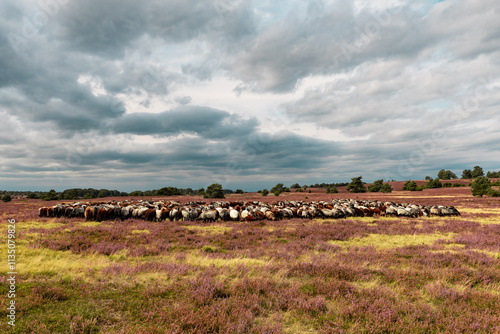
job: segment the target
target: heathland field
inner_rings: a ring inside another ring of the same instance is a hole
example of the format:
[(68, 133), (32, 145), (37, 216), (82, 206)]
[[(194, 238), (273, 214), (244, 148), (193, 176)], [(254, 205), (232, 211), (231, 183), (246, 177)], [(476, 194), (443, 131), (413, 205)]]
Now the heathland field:
[[(463, 214), (459, 217), (404, 218), (370, 217), (330, 220), (297, 220), (205, 223), (185, 221), (146, 222), (141, 220), (86, 222), (82, 219), (38, 218), (38, 207), (57, 203), (34, 200), (17, 200), (0, 204), (1, 227), (1, 280), (0, 332), (33, 333), (366, 333), (500, 333), (500, 198), (474, 198), (467, 187), (432, 189), (416, 192), (350, 194), (341, 189), (339, 194), (326, 195), (324, 190), (298, 194), (282, 194), (279, 199), (325, 200), (336, 198), (356, 198), (435, 205), (453, 205)], [(16, 320), (14, 330), (8, 323), (7, 251), (8, 219), (16, 219)], [(273, 196), (263, 197), (258, 194), (230, 195), (237, 199), (256, 199), (271, 202), (278, 199)], [(199, 197), (176, 198), (181, 201), (203, 200)]]

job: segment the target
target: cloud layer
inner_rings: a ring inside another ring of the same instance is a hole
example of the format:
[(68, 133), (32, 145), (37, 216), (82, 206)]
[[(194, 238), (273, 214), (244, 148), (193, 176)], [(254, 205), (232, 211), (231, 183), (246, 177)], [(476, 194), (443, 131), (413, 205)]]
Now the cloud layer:
[(127, 191), (167, 186), (200, 187), (217, 181), (227, 188), (255, 190), (281, 183), (341, 182), (362, 174), (368, 182), (381, 177), (402, 180), (436, 174), (442, 167), (458, 173), (479, 163), (487, 170), (499, 170), (498, 158), (500, 83), (500, 4), (494, 1), (450, 0), (437, 2), (320, 0), (279, 2), (237, 0), (203, 1), (42, 1), (7, 1), (0, 4), (0, 156), (0, 189), (43, 190), (86, 186), (114, 188)]

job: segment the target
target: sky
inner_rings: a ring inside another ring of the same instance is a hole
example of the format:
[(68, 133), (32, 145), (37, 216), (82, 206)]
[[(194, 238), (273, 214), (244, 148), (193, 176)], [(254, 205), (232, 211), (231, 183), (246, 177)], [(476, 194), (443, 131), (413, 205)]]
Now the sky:
[(479, 165), (486, 171), (500, 171), (500, 2), (493, 0), (395, 1), (341, 0), (224, 0), (206, 1), (184, 0), (40, 0), (7, 0), (0, 3), (0, 189), (44, 191), (94, 187), (126, 191), (156, 189), (168, 186), (197, 189), (217, 182), (227, 189), (254, 191), (282, 183), (288, 185), (344, 182), (361, 175), (364, 181), (422, 179), (427, 175), (435, 177), (440, 169), (450, 169), (460, 176), (463, 169)]

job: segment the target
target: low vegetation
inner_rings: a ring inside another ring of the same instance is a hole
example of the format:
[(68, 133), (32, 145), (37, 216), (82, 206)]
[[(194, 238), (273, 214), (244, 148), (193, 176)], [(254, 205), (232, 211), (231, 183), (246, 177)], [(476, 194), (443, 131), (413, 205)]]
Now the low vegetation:
[[(366, 194), (382, 200), (417, 201), (427, 204), (441, 203), (456, 206), (462, 213), (462, 217), (405, 218), (372, 217), (326, 220), (295, 219), (279, 221), (205, 223), (185, 221), (150, 222), (141, 220), (86, 222), (81, 219), (37, 218), (37, 208), (45, 203), (40, 200), (13, 200), (0, 206), (3, 219), (0, 246), (2, 253), (6, 253), (7, 219), (17, 219), (18, 272), (16, 332), (23, 333), (357, 333), (494, 333), (499, 330), (500, 286), (500, 199), (487, 197), (473, 197), (467, 189), (439, 188), (421, 198), (410, 199), (402, 192)], [(0, 315), (5, 319), (8, 299), (1, 298)], [(7, 321), (0, 323), (0, 332), (9, 333)], [(4, 277), (8, 270), (4, 261), (0, 270)], [(1, 294), (6, 295), (6, 285), (1, 285)]]

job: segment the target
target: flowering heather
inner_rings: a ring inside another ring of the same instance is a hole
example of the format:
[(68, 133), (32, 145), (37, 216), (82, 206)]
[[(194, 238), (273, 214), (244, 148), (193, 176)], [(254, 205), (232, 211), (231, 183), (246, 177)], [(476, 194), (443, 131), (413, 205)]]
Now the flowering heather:
[[(20, 251), (19, 264), (16, 331), (39, 333), (293, 333), (500, 333), (500, 201), (495, 198), (473, 198), (468, 188), (445, 188), (413, 193), (398, 191), (389, 194), (367, 193), (363, 197), (378, 200), (405, 203), (454, 205), (463, 214), (459, 217), (404, 218), (390, 217), (353, 217), (345, 219), (295, 219), (273, 221), (235, 222), (168, 221), (157, 222), (134, 219), (123, 221), (86, 222), (81, 218), (38, 218), (38, 207), (48, 204), (35, 200), (0, 203), (0, 214), (3, 218), (1, 240), (2, 253), (7, 250), (6, 235), (7, 218), (18, 220), (17, 242)], [(356, 197), (340, 190), (340, 194), (327, 195), (316, 190), (309, 194), (309, 200)], [(5, 318), (7, 298), (0, 299), (0, 315)], [(7, 266), (2, 263), (0, 280), (6, 283)], [(238, 197), (246, 196), (271, 201), (276, 199), (245, 194)], [(9, 332), (6, 323), (0, 322), (0, 332)], [(293, 194), (284, 197), (303, 199), (304, 194)], [(1, 284), (2, 294), (7, 294), (6, 284)]]

